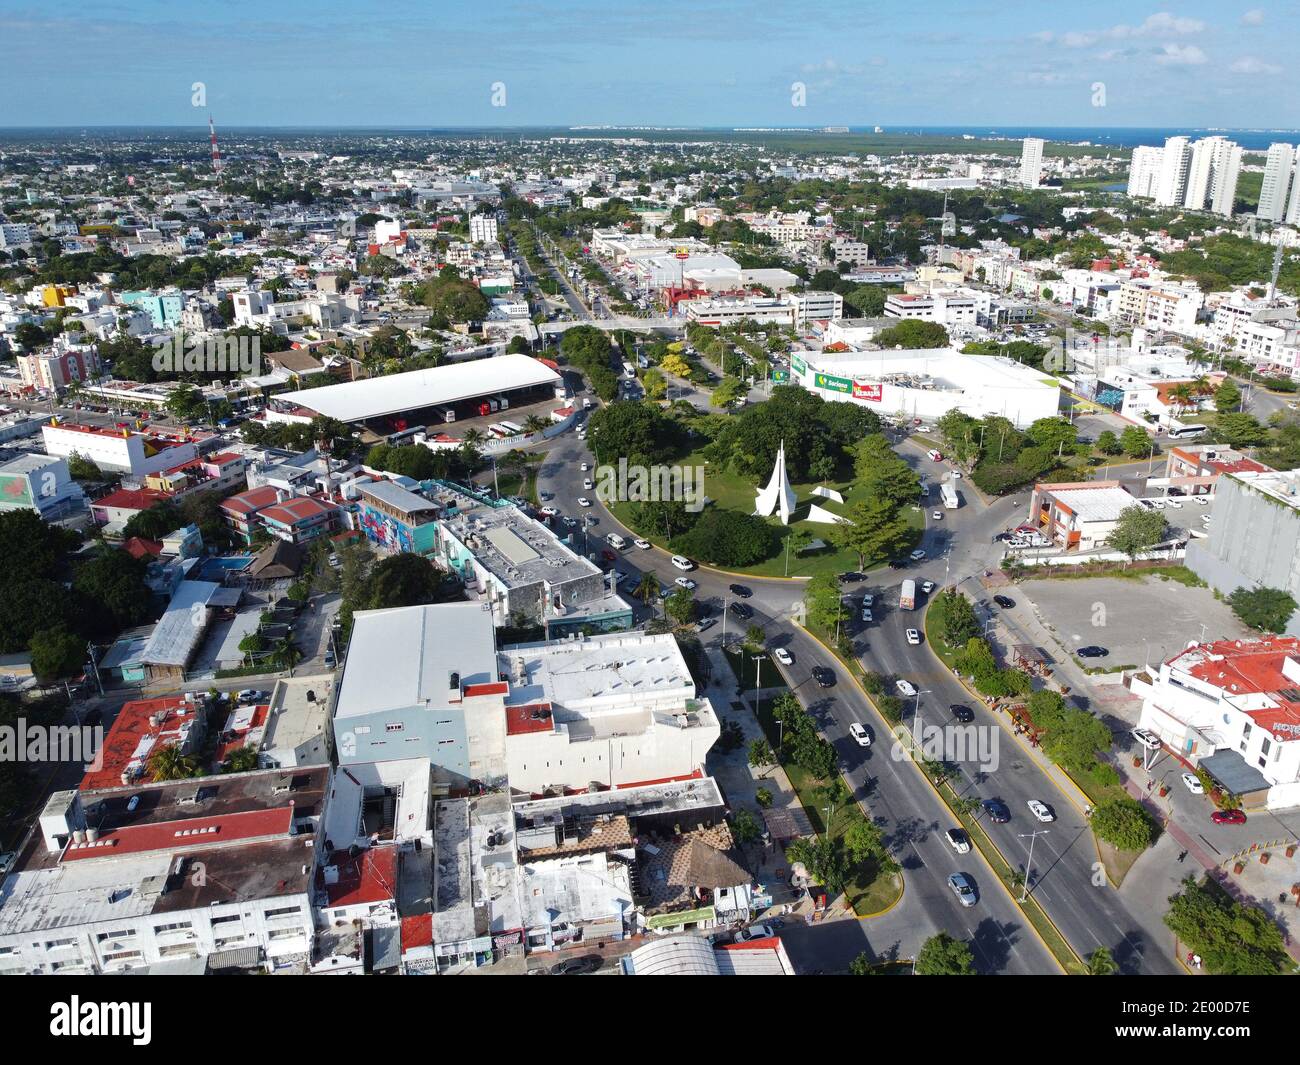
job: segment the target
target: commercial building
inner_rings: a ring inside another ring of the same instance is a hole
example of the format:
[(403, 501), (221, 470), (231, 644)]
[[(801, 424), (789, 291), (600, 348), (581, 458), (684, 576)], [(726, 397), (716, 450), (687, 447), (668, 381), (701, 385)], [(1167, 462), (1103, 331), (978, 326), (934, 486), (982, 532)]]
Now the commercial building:
[(41, 428), (46, 453), (67, 459), (76, 453), (92, 462), (102, 470), (127, 474), (140, 480), (148, 474), (175, 467), (193, 460), (199, 452), (191, 439), (152, 432), (138, 432), (128, 429), (110, 429), (94, 426), (60, 422), (55, 418)]
[(1227, 793), (1238, 797), (1246, 808), (1280, 809), (1300, 805), (1300, 641), (1293, 637), (1271, 637), (1253, 641), (1225, 640), (1190, 644), (1187, 648), (1130, 682), (1133, 692), (1144, 697), (1139, 725), (1155, 733), (1180, 760), (1205, 773)]
[(524, 354), (509, 354), (479, 360), (284, 393), (273, 398), (267, 413), (268, 420), (277, 420), (277, 411), (306, 411), (309, 417), (316, 413), (350, 423), (381, 422), (386, 431), (392, 431), (394, 418), (415, 425), (444, 421), (441, 411), (449, 408), (464, 416), (485, 399), (503, 397), (512, 402), (529, 402), (563, 393), (563, 377), (545, 363)]
[(62, 520), (84, 511), (86, 507), (85, 495), (79, 484), (70, 477), (67, 463), (64, 459), (48, 455), (24, 454), (0, 464), (0, 512), (18, 509), (34, 510), (45, 521)]
[(951, 349), (855, 351), (842, 353), (823, 352), (791, 355), (791, 380), (829, 400), (862, 403), (885, 417), (934, 420), (955, 409), (977, 418), (992, 414), (1006, 417), (1019, 426), (1027, 426), (1039, 418), (1055, 416), (1059, 405), (1059, 386), (1038, 371), (1005, 357), (966, 355)]
[[(1245, 471), (1225, 473), (1218, 478), (1211, 522), (1206, 539), (1189, 540), (1185, 564), (1217, 591), (1226, 596), (1240, 587), (1263, 587), (1281, 589), (1300, 601), (1300, 471)], [(1286, 634), (1300, 636), (1300, 611), (1286, 625)]]
[(329, 766), (282, 771), (273, 770), (85, 791), (60, 791), (51, 795), (0, 891), (0, 972), (35, 974), (256, 970), (304, 971), (311, 959), (315, 934), (311, 892), (317, 864), (317, 832), (329, 790)]
[(1219, 480), (1224, 474), (1273, 472), (1271, 468), (1237, 450), (1222, 444), (1188, 445), (1171, 446), (1167, 452), (1165, 476), (1169, 486), (1189, 495), (1213, 494)]
[(973, 325), (978, 322), (977, 301), (973, 296), (955, 293), (938, 292), (931, 294), (899, 293), (888, 295), (883, 312), (886, 317), (901, 319), (911, 319), (936, 322), (943, 325)]
[(1138, 503), (1117, 481), (1035, 484), (1030, 503), (1028, 521), (1053, 543), (1068, 551), (1080, 550), (1085, 551), (1104, 547), (1124, 511)]
[(438, 531), (436, 520), (440, 512), (438, 505), (425, 496), (409, 490), (389, 479), (356, 483), (357, 501), (356, 525), (372, 543), (390, 551), (430, 555), (438, 549)]

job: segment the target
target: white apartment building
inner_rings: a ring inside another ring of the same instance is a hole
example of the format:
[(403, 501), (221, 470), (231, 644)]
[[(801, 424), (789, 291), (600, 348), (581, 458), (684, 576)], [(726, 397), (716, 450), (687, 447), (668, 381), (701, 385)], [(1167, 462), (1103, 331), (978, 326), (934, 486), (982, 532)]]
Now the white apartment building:
[(1044, 141), (1039, 138), (1024, 138), (1022, 145), (1022, 154), (1020, 164), (1019, 183), (1030, 188), (1037, 188), (1041, 181)]
[(835, 263), (848, 262), (856, 266), (866, 266), (871, 265), (870, 249), (868, 243), (847, 239), (838, 239), (831, 243), (832, 259)]
[(794, 307), (794, 323), (796, 328), (803, 328), (814, 322), (828, 322), (843, 316), (843, 297), (834, 292), (814, 290), (787, 293), (783, 299)]
[(1246, 808), (1280, 809), (1300, 804), (1300, 640), (1294, 637), (1274, 637), (1253, 641), (1223, 640), (1191, 644), (1142, 678), (1135, 678), (1132, 690), (1144, 697), (1139, 725), (1156, 734), (1179, 759), (1209, 774), (1224, 790), (1239, 797)]
[(1167, 139), (1162, 151), (1160, 171), (1156, 181), (1155, 199), (1158, 206), (1182, 206), (1186, 195), (1188, 172), (1190, 168), (1192, 150), (1188, 137), (1178, 136)]
[(1209, 210), (1226, 217), (1231, 217), (1241, 159), (1241, 148), (1222, 136), (1199, 139), (1192, 145), (1187, 171), (1183, 205), (1194, 210)]
[(1300, 149), (1288, 143), (1277, 142), (1270, 145), (1266, 157), (1256, 214), (1259, 219), (1276, 222), (1281, 221), (1285, 218)]
[(1161, 148), (1152, 146), (1137, 146), (1133, 151), (1131, 158), (1127, 195), (1131, 197), (1152, 198), (1155, 194), (1162, 163), (1163, 153)]
[(26, 223), (14, 223), (2, 222), (0, 226), (0, 249), (7, 249), (28, 246), (32, 243), (32, 228)]
[(477, 215), (471, 217), (469, 221), (469, 233), (471, 242), (489, 244), (498, 242), (498, 221), (494, 216), (486, 215)]

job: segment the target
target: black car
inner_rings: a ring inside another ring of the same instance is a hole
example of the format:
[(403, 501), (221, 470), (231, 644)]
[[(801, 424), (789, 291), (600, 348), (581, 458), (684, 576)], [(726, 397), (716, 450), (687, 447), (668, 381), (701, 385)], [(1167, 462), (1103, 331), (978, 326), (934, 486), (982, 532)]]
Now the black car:
[(908, 565), (910, 560), (905, 558), (896, 558), (890, 560), (889, 565), (890, 569), (899, 569), (906, 568)]
[(1008, 597), (1003, 595), (996, 595), (992, 598), (998, 607), (1005, 609), (1010, 609), (1015, 607), (1015, 601)]
[(865, 574), (854, 571), (850, 571), (838, 574), (838, 580), (842, 583), (854, 583), (859, 582), (865, 579)]
[(1006, 804), (1000, 800), (991, 799), (983, 801), (983, 806), (990, 820), (996, 823), (1007, 823), (1010, 819), (1010, 811)]
[(753, 617), (754, 612), (752, 608), (743, 603), (737, 602), (732, 602), (729, 607), (730, 612), (739, 619), (746, 620)]
[(835, 681), (835, 676), (832, 670), (828, 668), (819, 666), (814, 668), (811, 672), (813, 678), (820, 687), (827, 688), (833, 685)]
[(951, 704), (950, 709), (955, 719), (962, 723), (971, 723), (974, 719), (974, 712), (968, 707), (961, 704)]
[(1108, 656), (1108, 649), (1094, 645), (1089, 645), (1078, 649), (1076, 653), (1080, 658), (1102, 658)]
[(601, 967), (603, 960), (601, 956), (593, 954), (588, 954), (565, 960), (551, 967), (550, 975), (581, 975), (594, 973)]
[(730, 593), (743, 599), (749, 599), (753, 594), (751, 589), (745, 586), (738, 584), (730, 584)]

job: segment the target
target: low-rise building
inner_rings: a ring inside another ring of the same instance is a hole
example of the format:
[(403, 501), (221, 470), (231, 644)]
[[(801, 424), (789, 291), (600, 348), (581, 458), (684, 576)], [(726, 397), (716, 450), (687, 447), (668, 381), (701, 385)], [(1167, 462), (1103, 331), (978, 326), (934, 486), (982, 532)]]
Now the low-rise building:
[(18, 509), (33, 510), (47, 521), (61, 520), (85, 511), (86, 503), (84, 492), (78, 483), (71, 478), (66, 460), (58, 457), (38, 454), (23, 454), (0, 464), (0, 512)]
[(1030, 502), (1028, 521), (1053, 543), (1066, 550), (1090, 550), (1104, 547), (1123, 511), (1136, 504), (1135, 498), (1117, 481), (1094, 481), (1035, 485)]

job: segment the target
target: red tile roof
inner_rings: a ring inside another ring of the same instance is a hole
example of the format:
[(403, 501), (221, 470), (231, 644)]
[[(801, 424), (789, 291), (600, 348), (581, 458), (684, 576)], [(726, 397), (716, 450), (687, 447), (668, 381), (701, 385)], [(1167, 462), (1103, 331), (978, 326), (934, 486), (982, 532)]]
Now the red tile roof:
[(222, 502), (221, 509), (237, 515), (249, 515), (276, 503), (278, 499), (278, 490), (271, 486), (263, 486), (231, 496)]
[(151, 489), (120, 489), (91, 502), (92, 507), (142, 511), (148, 509), (156, 503), (169, 498), (167, 493)]
[(1259, 640), (1243, 641), (1224, 640), (1189, 648), (1173, 658), (1174, 662), (1186, 655), (1203, 655), (1205, 659), (1185, 667), (1192, 676), (1223, 691), (1228, 698), (1254, 694), (1265, 694), (1275, 705), (1245, 712), (1280, 741), (1300, 741), (1300, 683), (1285, 675), (1282, 669), (1289, 658), (1300, 661), (1300, 639), (1293, 637), (1272, 637)]
[(347, 852), (337, 852), (322, 865), (337, 866), (339, 877), (335, 884), (326, 884), (323, 867), (318, 874), (318, 885), (326, 892), (330, 907), (342, 907), (396, 900), (398, 851), (393, 845), (369, 849), (354, 857), (350, 857)]
[(155, 558), (161, 554), (163, 545), (159, 541), (138, 537), (131, 537), (122, 544), (123, 549), (134, 558), (138, 559), (145, 558)]
[(267, 507), (259, 512), (259, 516), (264, 520), (284, 525), (293, 525), (337, 511), (336, 505), (323, 502), (312, 497), (295, 497), (276, 505)]
[[(136, 757), (143, 740), (150, 736), (156, 738), (152, 749), (173, 744), (179, 739), (179, 725), (196, 720), (193, 704), (176, 697), (159, 698), (129, 701), (123, 705), (104, 739), (101, 750), (92, 768), (86, 771), (79, 786), (83, 790), (120, 787), (122, 774)], [(165, 714), (164, 720), (158, 726), (151, 723), (150, 717), (159, 711)], [(177, 712), (183, 708), (186, 714)]]

